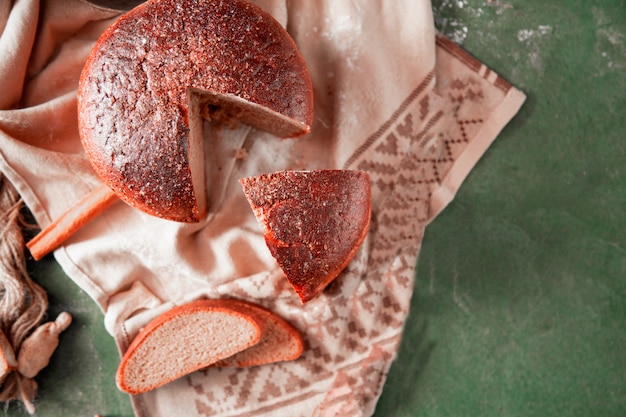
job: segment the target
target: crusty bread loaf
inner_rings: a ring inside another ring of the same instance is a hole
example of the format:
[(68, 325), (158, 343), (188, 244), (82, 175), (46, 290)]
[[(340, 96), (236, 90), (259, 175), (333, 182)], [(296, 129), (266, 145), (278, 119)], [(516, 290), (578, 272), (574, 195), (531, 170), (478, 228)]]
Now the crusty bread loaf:
[(250, 314), (242, 303), (226, 300), (200, 300), (176, 307), (153, 320), (137, 335), (122, 358), (116, 374), (116, 382), (121, 391), (131, 394), (137, 394), (155, 389), (194, 371), (208, 366), (259, 343), (266, 324), (254, 314)]
[(353, 258), (368, 232), (371, 209), (371, 190), (369, 176), (366, 172), (346, 170), (316, 170), (312, 171), (284, 171), (240, 179), (243, 190), (258, 220), (264, 228), (265, 243), (303, 303), (308, 301), (320, 293), (328, 284), (334, 280)]
[(265, 329), (259, 343), (247, 349), (235, 354), (212, 365), (218, 367), (234, 366), (241, 367), (255, 366), (284, 361), (294, 360), (301, 356), (304, 348), (304, 341), (302, 335), (294, 326), (278, 315), (256, 304), (242, 301), (236, 301), (241, 303), (243, 308), (251, 314), (254, 315), (265, 323)]
[(258, 7), (242, 0), (213, 1), (209, 0), (149, 0), (121, 17), (100, 37), (88, 59), (81, 75), (78, 94), (79, 130), (83, 146), (97, 174), (122, 200), (148, 213), (176, 221), (197, 222), (206, 210), (202, 116), (221, 122), (237, 120), (285, 137), (300, 135), (309, 132), (313, 114), (313, 96), (310, 75), (294, 41), (277, 21)]

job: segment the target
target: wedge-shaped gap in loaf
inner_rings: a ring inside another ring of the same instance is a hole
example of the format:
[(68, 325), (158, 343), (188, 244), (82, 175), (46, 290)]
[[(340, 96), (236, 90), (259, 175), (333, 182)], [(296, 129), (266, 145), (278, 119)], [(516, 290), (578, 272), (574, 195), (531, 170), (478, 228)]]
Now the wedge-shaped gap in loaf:
[(200, 114), (204, 119), (227, 125), (239, 122), (250, 126), (256, 129), (268, 132), (282, 138), (288, 138), (300, 136), (310, 131), (310, 126), (273, 110), (269, 108), (247, 100), (234, 94), (228, 94), (196, 88), (188, 88), (188, 96), (191, 104), (200, 106)]
[(234, 127), (240, 123), (250, 126), (256, 129), (268, 132), (282, 138), (297, 137), (309, 132), (310, 126), (284, 115), (269, 108), (250, 101), (233, 94), (227, 94), (196, 88), (187, 88), (188, 108), (188, 121), (190, 130), (188, 156), (194, 190), (200, 218), (204, 216), (208, 210), (207, 205), (206, 174), (204, 165), (206, 156), (203, 124), (205, 120), (220, 125)]

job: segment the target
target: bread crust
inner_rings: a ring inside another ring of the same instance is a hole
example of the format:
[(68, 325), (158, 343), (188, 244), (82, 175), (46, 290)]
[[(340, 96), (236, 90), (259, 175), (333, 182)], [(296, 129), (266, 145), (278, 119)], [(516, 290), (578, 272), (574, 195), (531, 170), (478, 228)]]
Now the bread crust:
[(300, 357), (304, 349), (304, 339), (302, 333), (286, 320), (275, 313), (257, 304), (241, 300), (232, 299), (231, 302), (241, 303), (242, 308), (254, 315), (265, 323), (265, 330), (258, 344), (213, 364), (214, 367), (228, 367), (232, 366), (241, 367), (246, 367), (263, 365), (277, 362), (294, 360)]
[(355, 255), (367, 235), (371, 214), (371, 187), (368, 173), (362, 171), (340, 170), (315, 170), (311, 171), (281, 171), (240, 180), (245, 194), (257, 218), (264, 228), (264, 236), (267, 246), (301, 300), (307, 302), (316, 296), (341, 273)]
[(202, 0), (151, 0), (137, 7), (120, 18), (100, 37), (88, 59), (80, 78), (78, 94), (79, 130), (83, 146), (97, 174), (123, 200), (135, 207), (153, 215), (181, 222), (197, 222), (204, 214), (204, 201), (198, 201), (195, 189), (204, 186), (202, 173), (189, 163), (190, 153), (202, 148), (190, 142), (190, 124), (202, 125), (192, 120), (189, 102), (190, 89), (235, 96), (294, 120), (306, 127), (300, 134), (308, 132), (313, 118), (313, 95), (310, 77), (303, 58), (293, 40), (275, 19), (258, 7), (241, 0), (218, 1)]

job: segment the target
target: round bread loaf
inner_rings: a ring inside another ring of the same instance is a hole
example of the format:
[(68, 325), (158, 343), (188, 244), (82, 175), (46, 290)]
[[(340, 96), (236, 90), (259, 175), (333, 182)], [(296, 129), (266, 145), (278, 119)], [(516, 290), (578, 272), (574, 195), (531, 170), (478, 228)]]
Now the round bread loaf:
[(263, 229), (266, 245), (303, 303), (316, 296), (341, 273), (355, 255), (368, 233), (371, 213), (371, 188), (369, 174), (363, 171), (343, 170), (315, 170), (311, 171), (283, 171), (240, 179), (245, 195)]
[(202, 117), (222, 121), (234, 119), (285, 137), (294, 137), (309, 132), (312, 121), (313, 103), (311, 80), (304, 61), (294, 41), (275, 19), (258, 7), (242, 0), (215, 1), (205, 0), (152, 0), (137, 7), (120, 18), (101, 36), (89, 57), (81, 75), (78, 94), (79, 128), (82, 144), (97, 174), (123, 201), (150, 214), (176, 221), (197, 222), (206, 210)]

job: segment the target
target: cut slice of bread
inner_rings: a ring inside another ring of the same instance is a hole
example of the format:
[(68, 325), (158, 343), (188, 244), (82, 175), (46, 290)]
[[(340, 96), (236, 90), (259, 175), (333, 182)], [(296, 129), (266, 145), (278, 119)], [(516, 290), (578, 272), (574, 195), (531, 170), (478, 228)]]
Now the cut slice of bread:
[(265, 308), (253, 303), (243, 301), (233, 300), (233, 301), (242, 303), (242, 307), (264, 322), (265, 326), (265, 330), (259, 343), (245, 350), (235, 354), (212, 365), (218, 367), (226, 367), (231, 366), (244, 367), (255, 366), (284, 361), (294, 360), (301, 356), (304, 348), (304, 341), (301, 333), (292, 325), (284, 319), (271, 311)]
[(251, 313), (242, 303), (228, 300), (199, 300), (172, 309), (153, 320), (135, 338), (122, 358), (116, 374), (116, 382), (120, 390), (130, 394), (138, 394), (152, 390), (190, 373), (233, 355), (258, 343), (265, 328), (264, 321), (258, 318), (258, 314)]
[(307, 302), (316, 296), (339, 275), (352, 259), (364, 240), (369, 228), (371, 211), (371, 188), (368, 172), (345, 170), (315, 170), (311, 171), (281, 171), (240, 180), (245, 195), (263, 229), (266, 244), (302, 302)]

